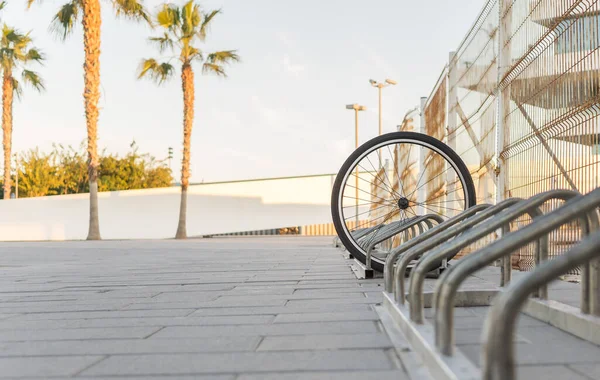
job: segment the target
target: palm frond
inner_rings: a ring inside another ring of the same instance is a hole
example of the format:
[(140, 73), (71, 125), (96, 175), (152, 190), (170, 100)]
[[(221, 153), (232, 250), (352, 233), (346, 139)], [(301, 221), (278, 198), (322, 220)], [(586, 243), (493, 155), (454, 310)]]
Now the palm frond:
[(181, 29), (184, 37), (191, 37), (196, 34), (196, 29), (201, 25), (202, 17), (199, 4), (195, 4), (195, 0), (189, 0), (181, 9)]
[(164, 28), (172, 30), (180, 25), (180, 10), (176, 5), (172, 4), (163, 4), (162, 8), (157, 14), (156, 19), (159, 25)]
[(28, 84), (30, 85), (35, 89), (40, 92), (44, 90), (45, 90), (45, 85), (42, 78), (41, 78), (39, 74), (33, 71), (29, 70), (23, 70), (22, 75), (23, 82)]
[(198, 34), (199, 37), (203, 42), (206, 38), (206, 36), (212, 21), (215, 16), (221, 13), (221, 12), (220, 8), (219, 10), (214, 10), (208, 13), (203, 13), (203, 20), (200, 26), (200, 28)]
[(82, 9), (82, 0), (72, 0), (62, 6), (52, 20), (50, 30), (58, 35), (64, 40), (71, 33), (72, 33), (76, 24), (79, 19)]
[(139, 72), (138, 79), (148, 76), (152, 80), (159, 84), (161, 84), (166, 81), (173, 77), (175, 68), (171, 64), (167, 63), (160, 63), (153, 59), (146, 59), (141, 62)]
[(23, 93), (22, 88), (19, 82), (13, 76), (12, 81), (13, 91), (19, 101), (22, 97)]
[(242, 58), (237, 54), (237, 50), (226, 50), (224, 51), (220, 51), (212, 53), (207, 56), (207, 62), (217, 64), (229, 64), (233, 62), (238, 62)]
[(26, 61), (34, 61), (40, 63), (45, 59), (44, 55), (39, 50), (35, 48), (32, 48), (27, 51), (26, 56)]
[(240, 57), (236, 52), (236, 50), (230, 50), (226, 51), (221, 51), (212, 53), (208, 55), (206, 61), (203, 66), (203, 73), (212, 73), (221, 76), (226, 77), (225, 66), (231, 63), (240, 61)]
[(159, 37), (150, 37), (149, 40), (150, 41), (155, 44), (158, 45), (159, 50), (162, 54), (165, 50), (172, 50), (174, 46), (174, 42), (170, 35), (166, 32), (165, 32), (163, 36)]
[(206, 62), (206, 63), (203, 64), (202, 72), (205, 74), (214, 74), (218, 76), (227, 77), (227, 75), (225, 71), (225, 68), (221, 65)]
[(151, 18), (140, 0), (112, 0), (113, 6), (115, 8), (117, 16), (123, 16), (135, 20), (142, 20), (146, 22), (151, 25), (152, 23)]

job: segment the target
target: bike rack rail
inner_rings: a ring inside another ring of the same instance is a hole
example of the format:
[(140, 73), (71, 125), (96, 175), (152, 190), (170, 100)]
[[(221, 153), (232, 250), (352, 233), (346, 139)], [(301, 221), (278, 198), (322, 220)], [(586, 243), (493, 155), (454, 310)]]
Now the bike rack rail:
[[(553, 259), (541, 263), (536, 269), (520, 280), (511, 285), (508, 290), (499, 296), (488, 314), (484, 327), (484, 335), (487, 339), (487, 345), (484, 351), (483, 370), (483, 379), (488, 380), (513, 380), (515, 376), (515, 370), (514, 349), (512, 339), (518, 315), (529, 295), (536, 289), (546, 285), (557, 277), (578, 266), (584, 265), (591, 269), (589, 278), (581, 280), (589, 283), (588, 294), (583, 296), (588, 297), (590, 312), (600, 318), (600, 233), (597, 229), (593, 234), (566, 253)], [(597, 209), (600, 205), (600, 189), (597, 189), (587, 195), (571, 201), (562, 207), (546, 215), (535, 222), (511, 234), (513, 241), (530, 241), (557, 228), (561, 225), (579, 218), (590, 217), (591, 212), (595, 214), (592, 224), (597, 223)], [(503, 249), (512, 249), (506, 242), (501, 241), (489, 247), (496, 251)]]
[[(462, 224), (458, 229), (465, 230), (464, 224), (472, 226), (482, 221), (487, 217), (492, 216), (485, 224), (480, 224), (463, 235), (423, 255), (411, 272), (410, 279), (409, 305), (411, 319), (416, 323), (423, 323), (424, 319), (423, 312), (423, 285), (427, 272), (441, 260), (451, 258), (459, 250), (500, 228), (504, 227), (519, 217), (528, 213), (534, 219), (543, 215), (539, 208), (545, 202), (552, 199), (568, 200), (580, 194), (570, 190), (552, 190), (537, 195), (526, 200), (519, 200), (499, 214), (503, 208), (499, 206), (508, 204), (510, 199), (500, 203)], [(536, 249), (536, 262), (542, 257), (547, 257), (548, 251), (548, 237), (544, 235), (539, 237)], [(539, 297), (546, 299), (548, 290), (545, 286), (540, 292)], [(438, 236), (434, 241), (435, 245), (439, 245), (441, 241)], [(402, 277), (394, 281), (403, 281)], [(504, 276), (509, 276), (506, 272)]]
[[(400, 249), (394, 254), (399, 255), (403, 253), (400, 257), (400, 261), (396, 265), (395, 270), (390, 264), (388, 273), (388, 279), (392, 277), (389, 275), (393, 269), (393, 279), (391, 287), (395, 296), (396, 302), (404, 304), (404, 277), (409, 263), (428, 250), (433, 248), (440, 242), (445, 241), (461, 233), (474, 224), (473, 220), (481, 219), (473, 215), (490, 207), (489, 205), (473, 206), (459, 215), (449, 220), (447, 225), (442, 224), (440, 229), (428, 236), (424, 236), (420, 241), (415, 240), (413, 244), (408, 244), (404, 249)], [(456, 224), (466, 219), (466, 223)], [(433, 240), (429, 239), (433, 236)]]
[(384, 268), (384, 281), (385, 291), (391, 293), (393, 290), (393, 271), (394, 265), (400, 256), (409, 249), (421, 243), (461, 221), (482, 210), (492, 205), (483, 204), (474, 206), (460, 214), (450, 219), (444, 221), (443, 218), (436, 215), (436, 220), (438, 221), (438, 225), (425, 232), (396, 248), (387, 256)]
[(372, 251), (376, 245), (405, 231), (413, 228), (413, 237), (414, 235), (414, 226), (418, 227), (421, 235), (424, 232), (422, 223), (426, 223), (429, 228), (434, 227), (430, 220), (433, 220), (439, 223), (444, 220), (436, 214), (428, 214), (423, 216), (413, 217), (402, 222), (401, 224), (389, 229), (380, 234), (376, 232), (374, 236), (365, 244), (360, 244), (366, 251), (366, 268), (371, 270), (371, 257)]
[[(526, 226), (514, 232), (508, 234), (501, 239), (465, 257), (459, 264), (448, 270), (442, 278), (437, 282), (436, 297), (435, 332), (437, 348), (445, 355), (451, 355), (454, 344), (453, 310), (455, 297), (459, 286), (472, 274), (501, 258), (509, 257), (515, 250), (524, 246), (533, 241), (545, 236), (551, 231), (563, 224), (561, 219), (553, 213), (550, 215), (546, 215), (537, 219), (532, 227)], [(596, 215), (585, 215), (582, 217), (585, 236), (591, 231), (597, 231), (599, 222)], [(589, 292), (582, 298), (582, 312), (586, 313), (588, 308), (584, 307), (590, 303)], [(539, 289), (545, 289), (539, 292), (539, 299), (547, 299), (547, 284), (542, 284)], [(544, 257), (536, 257), (536, 266), (548, 259)], [(524, 201), (518, 205), (524, 208), (528, 202)]]
[[(400, 251), (400, 259), (394, 271), (394, 275), (400, 274), (401, 262), (406, 261), (409, 254), (421, 257), (411, 274), (407, 308), (388, 291), (384, 292), (384, 304), (401, 327), (410, 343), (423, 355), (422, 359), (436, 379), (461, 379), (514, 380), (515, 368), (513, 337), (518, 315), (522, 311), (581, 338), (600, 344), (600, 241), (600, 187), (585, 196), (570, 190), (555, 190), (539, 194), (526, 200), (510, 199), (495, 206), (484, 205), (478, 210), (465, 212), (439, 225), (406, 243), (404, 250), (397, 248), (393, 253)], [(454, 345), (453, 311), (460, 286), (469, 276), (502, 258), (501, 285), (506, 287), (495, 299), (484, 324), (483, 355), (483, 368), (479, 371)], [(423, 322), (423, 279), (429, 266), (497, 229), (502, 229), (502, 237), (459, 260), (442, 275), (436, 285), (433, 302), (435, 310), (434, 326)], [(582, 266), (581, 310), (547, 299), (548, 284), (559, 276), (578, 266)], [(584, 236), (581, 241), (565, 253), (548, 260), (548, 234), (562, 225), (580, 219)], [(535, 258), (536, 268), (509, 284), (511, 277), (510, 256), (514, 251), (533, 242), (538, 242)], [(524, 214), (531, 214), (533, 221), (510, 233), (510, 223)], [(545, 214), (541, 213), (540, 206), (552, 198), (566, 201), (561, 206)], [(398, 257), (390, 257), (386, 264), (386, 275), (392, 273), (391, 266)], [(395, 276), (392, 285), (396, 287), (404, 278)], [(447, 239), (453, 239), (442, 246)], [(528, 298), (531, 294), (538, 298)]]

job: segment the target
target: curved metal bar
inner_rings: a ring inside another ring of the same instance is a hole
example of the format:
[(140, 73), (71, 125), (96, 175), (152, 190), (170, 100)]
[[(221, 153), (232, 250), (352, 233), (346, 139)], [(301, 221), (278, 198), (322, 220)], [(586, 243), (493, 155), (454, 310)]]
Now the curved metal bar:
[[(526, 200), (521, 201), (490, 220), (486, 223), (478, 226), (470, 231), (466, 234), (453, 240), (446, 245), (438, 248), (426, 255), (417, 263), (410, 276), (410, 318), (416, 323), (423, 323), (423, 284), (426, 274), (442, 259), (451, 257), (457, 251), (478, 240), (482, 237), (507, 224), (524, 214), (529, 213), (534, 219), (542, 214), (538, 207), (550, 199), (560, 199), (567, 200), (581, 194), (570, 190), (552, 190), (537, 195)], [(539, 252), (548, 249), (548, 240), (547, 236), (541, 236), (537, 245), (537, 257), (548, 254)], [(437, 298), (441, 301), (441, 295)]]
[(396, 303), (405, 304), (404, 296), (405, 292), (404, 285), (404, 279), (407, 268), (411, 261), (426, 253), (428, 251), (437, 247), (442, 243), (464, 232), (475, 225), (493, 216), (497, 213), (521, 200), (520, 198), (510, 198), (494, 206), (487, 205), (481, 208), (472, 207), (458, 216), (457, 217), (462, 223), (453, 226), (438, 234), (433, 238), (421, 243), (403, 254), (394, 271), (393, 283), (393, 287)]
[(360, 243), (360, 244), (367, 252), (373, 249), (375, 245), (376, 245), (405, 230), (406, 230), (407, 226), (415, 217), (412, 217), (407, 219), (391, 223), (381, 228), (377, 231), (364, 242)]
[[(400, 229), (390, 236), (382, 240), (378, 242), (380, 242), (389, 238), (404, 231), (406, 232), (409, 228), (413, 230), (413, 237), (414, 235), (414, 226), (418, 227), (421, 233), (423, 232), (423, 228), (420, 223), (428, 221), (431, 219), (438, 221), (439, 220), (443, 220), (438, 215), (434, 214), (428, 214), (426, 215), (417, 217), (413, 217), (409, 219), (402, 225)], [(369, 246), (367, 250), (366, 265), (370, 270), (371, 258), (371, 254), (372, 248), (378, 243), (376, 243), (371, 246)]]
[[(600, 260), (600, 233), (596, 233), (586, 239), (566, 253), (554, 259), (542, 263), (531, 273), (512, 284), (507, 291), (497, 297), (485, 321), (483, 334), (485, 338), (483, 356), (482, 376), (483, 380), (515, 380), (514, 344), (513, 340), (516, 324), (516, 320), (524, 304), (532, 291), (577, 267), (585, 264), (592, 260)], [(531, 230), (537, 232), (545, 230), (550, 218), (543, 220), (540, 220), (532, 225)], [(574, 218), (577, 213), (570, 210), (565, 210), (564, 214)], [(554, 225), (559, 225), (570, 218), (566, 217), (555, 221)], [(557, 217), (554, 213), (545, 215), (547, 217)], [(516, 234), (524, 230), (527, 226), (514, 233)]]
[[(581, 295), (581, 313), (588, 314), (590, 313), (596, 316), (600, 316), (600, 260), (593, 260), (584, 266), (583, 265), (581, 277), (582, 290)], [(584, 220), (584, 234), (588, 234), (600, 230), (600, 217), (595, 209), (587, 213), (587, 224)]]
[(371, 270), (371, 261), (372, 251), (375, 246), (380, 243), (406, 230), (415, 225), (412, 222), (418, 217), (411, 217), (411, 218), (397, 222), (391, 223), (378, 231), (375, 232), (375, 235), (369, 237), (367, 242), (361, 245), (366, 251), (366, 268)]
[(351, 234), (355, 240), (357, 240), (364, 237), (365, 236), (377, 229), (376, 225), (375, 227), (365, 228), (354, 231)]
[[(535, 240), (547, 235), (551, 230), (534, 234), (518, 234), (520, 229), (462, 259), (459, 264), (447, 271), (438, 283), (436, 294), (435, 333), (436, 345), (444, 355), (452, 355), (454, 343), (453, 313), (454, 309), (454, 302), (459, 286), (472, 274), (485, 267), (498, 259), (509, 257), (517, 249), (522, 247)], [(547, 285), (542, 285), (538, 290), (540, 298), (547, 299)], [(544, 223), (544, 219), (538, 216), (532, 224)], [(586, 231), (589, 231), (588, 218), (583, 216)], [(536, 267), (548, 259), (543, 257), (543, 261), (536, 263)]]
[(444, 231), (449, 228), (465, 219), (486, 208), (491, 207), (489, 204), (480, 204), (470, 208), (458, 215), (450, 219), (446, 220), (438, 216), (435, 220), (439, 223), (428, 231), (412, 239), (408, 242), (398, 247), (387, 256), (384, 268), (384, 277), (385, 291), (391, 293), (393, 290), (393, 286), (394, 264), (400, 255), (417, 245)]

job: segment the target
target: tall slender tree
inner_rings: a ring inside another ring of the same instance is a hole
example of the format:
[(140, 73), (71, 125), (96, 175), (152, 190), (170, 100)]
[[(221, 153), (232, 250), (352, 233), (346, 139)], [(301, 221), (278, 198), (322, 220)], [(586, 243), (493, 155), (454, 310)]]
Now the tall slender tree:
[(4, 24), (2, 28), (0, 39), (0, 68), (2, 72), (2, 121), (3, 137), (4, 159), (4, 178), (3, 182), (4, 194), (4, 199), (10, 199), (11, 189), (11, 170), (13, 115), (13, 107), (14, 95), (21, 96), (22, 92), (22, 87), (17, 77), (20, 77), (23, 83), (31, 85), (35, 90), (42, 91), (44, 88), (44, 83), (37, 73), (28, 69), (28, 66), (32, 63), (42, 63), (43, 57), (39, 50), (32, 46), (32, 40), (29, 33), (24, 34), (15, 29)]
[[(87, 131), (88, 177), (90, 193), (90, 204), (88, 240), (101, 240), (99, 224), (98, 201), (98, 177), (99, 159), (97, 145), (97, 126), (99, 114), (98, 102), (100, 97), (100, 59), (101, 25), (101, 0), (70, 0), (62, 6), (52, 20), (51, 28), (58, 33), (65, 40), (81, 18), (83, 29), (83, 37), (85, 57), (84, 66), (84, 93), (83, 91)], [(117, 16), (121, 16), (136, 20), (143, 20), (150, 23), (150, 18), (143, 5), (143, 0), (107, 0), (113, 7)], [(40, 0), (27, 0), (29, 7), (33, 3)]]
[(139, 78), (148, 77), (156, 82), (161, 84), (174, 76), (176, 69), (171, 62), (175, 59), (181, 66), (181, 81), (183, 93), (183, 154), (181, 174), (181, 194), (179, 220), (176, 235), (176, 239), (185, 239), (187, 235), (186, 221), (187, 207), (187, 191), (189, 186), (191, 138), (194, 119), (194, 106), (195, 88), (193, 64), (197, 63), (202, 65), (202, 72), (226, 77), (225, 66), (233, 62), (239, 61), (239, 57), (235, 50), (229, 50), (213, 52), (205, 55), (197, 44), (204, 42), (211, 23), (221, 10), (204, 12), (194, 0), (190, 0), (180, 7), (173, 4), (164, 4), (155, 17), (155, 22), (162, 30), (162, 34), (148, 39), (157, 45), (161, 53), (168, 51), (174, 55), (164, 63), (152, 58), (142, 60), (139, 71)]

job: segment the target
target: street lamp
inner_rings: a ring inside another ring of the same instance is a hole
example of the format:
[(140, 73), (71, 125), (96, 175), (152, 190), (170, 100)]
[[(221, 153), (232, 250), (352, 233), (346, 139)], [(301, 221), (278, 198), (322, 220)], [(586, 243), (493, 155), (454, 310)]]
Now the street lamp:
[[(355, 111), (355, 148), (358, 148), (359, 144), (358, 137), (358, 113), (361, 111), (365, 111), (366, 107), (361, 105), (355, 104), (349, 104), (351, 105), (346, 105), (346, 109)], [(359, 177), (358, 164), (355, 170), (355, 198), (356, 204), (355, 208), (356, 212), (355, 219), (355, 224), (354, 228), (358, 228), (359, 222), (359, 193), (358, 195), (359, 189)]]
[[(382, 135), (382, 89), (390, 85), (395, 85), (398, 83), (397, 82), (391, 79), (387, 78), (384, 82), (380, 83), (373, 79), (370, 79), (369, 82), (372, 86), (378, 88), (379, 98), (379, 135)], [(381, 152), (379, 155), (379, 167), (381, 167)]]

